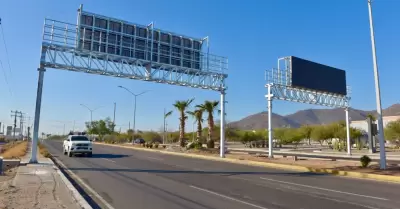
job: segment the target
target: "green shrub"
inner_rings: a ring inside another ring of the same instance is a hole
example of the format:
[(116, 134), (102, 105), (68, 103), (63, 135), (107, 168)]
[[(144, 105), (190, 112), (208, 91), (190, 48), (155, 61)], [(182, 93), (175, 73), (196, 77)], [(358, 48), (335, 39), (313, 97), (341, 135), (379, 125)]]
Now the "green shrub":
[(361, 166), (364, 168), (368, 167), (368, 166), (372, 160), (371, 159), (371, 158), (365, 155), (360, 158)]
[(163, 145), (163, 148), (166, 149), (166, 145)]
[(200, 141), (196, 141), (192, 143), (191, 143), (189, 147), (187, 148), (190, 149), (201, 149), (202, 147), (202, 143)]
[(149, 148), (153, 148), (153, 144), (149, 144)]
[(146, 143), (142, 143), (142, 146), (145, 147), (146, 147)]
[(207, 142), (207, 148), (214, 148), (215, 147), (215, 143), (213, 139), (212, 139), (208, 141)]
[(364, 147), (364, 146), (363, 142), (359, 139), (357, 140), (356, 141), (356, 146), (358, 150), (362, 150)]
[(344, 149), (344, 143), (338, 142), (334, 142), (333, 144), (334, 150), (341, 151)]
[(154, 149), (155, 147), (156, 149), (159, 147), (159, 143), (156, 142), (154, 145)]

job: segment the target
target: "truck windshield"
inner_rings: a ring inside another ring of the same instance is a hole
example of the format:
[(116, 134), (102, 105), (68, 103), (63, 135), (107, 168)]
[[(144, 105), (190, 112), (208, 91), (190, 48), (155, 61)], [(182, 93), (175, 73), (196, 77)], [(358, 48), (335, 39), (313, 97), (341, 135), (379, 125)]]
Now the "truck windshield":
[(73, 136), (72, 138), (71, 136), (71, 141), (89, 141), (89, 139), (87, 137), (83, 136)]

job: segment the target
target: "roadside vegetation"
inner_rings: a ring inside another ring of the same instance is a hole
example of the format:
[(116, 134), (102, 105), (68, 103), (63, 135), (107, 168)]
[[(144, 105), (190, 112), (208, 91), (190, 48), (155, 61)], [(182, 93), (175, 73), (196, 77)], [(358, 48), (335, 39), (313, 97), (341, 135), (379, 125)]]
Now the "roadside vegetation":
[(41, 143), (39, 141), (38, 146), (39, 152), (42, 156), (47, 158), (51, 157), (51, 155), (48, 151), (46, 147)]
[(26, 155), (28, 147), (28, 142), (26, 141), (13, 141), (8, 143), (3, 146), (1, 152), (2, 152), (0, 155), (5, 159), (11, 159), (20, 158)]
[[(219, 145), (220, 137), (220, 122), (214, 119), (220, 114), (218, 101), (205, 101), (201, 103), (196, 103), (193, 99), (176, 101), (172, 106), (172, 111), (167, 112), (164, 116), (166, 119), (170, 117), (173, 111), (178, 112), (179, 130), (172, 132), (169, 131), (164, 134), (162, 130), (158, 131), (145, 131), (137, 130), (136, 133), (131, 129), (124, 132), (114, 131), (115, 125), (110, 118), (86, 123), (86, 130), (88, 134), (95, 136), (95, 141), (118, 144), (131, 143), (133, 139), (144, 139), (145, 143), (142, 147), (157, 147), (162, 148), (161, 144), (177, 144), (182, 147), (199, 149), (205, 147), (209, 149), (215, 148), (215, 144)], [(300, 145), (310, 145), (317, 142), (322, 147), (345, 152), (347, 147), (347, 138), (346, 125), (345, 121), (340, 121), (329, 124), (321, 125), (304, 125), (298, 128), (282, 127), (273, 129), (273, 146), (279, 148), (285, 145), (289, 145), (296, 149)], [(225, 131), (225, 135), (228, 142), (241, 142), (245, 147), (252, 148), (264, 148), (268, 147), (268, 132), (266, 129), (254, 130), (240, 130), (232, 128), (228, 124)], [(400, 148), (400, 120), (396, 121), (390, 122), (385, 129), (385, 138), (398, 149)], [(361, 130), (350, 127), (350, 131), (351, 145), (355, 144), (357, 149), (361, 150), (367, 147), (361, 139), (365, 134)], [(187, 122), (189, 117), (193, 119), (195, 128), (194, 132), (186, 132)], [(49, 136), (48, 139), (63, 139), (67, 136)], [(374, 116), (370, 115), (366, 117), (374, 118)]]
[(395, 121), (390, 122), (386, 125), (385, 132), (385, 139), (389, 141), (393, 144), (394, 144), (396, 149), (400, 149), (400, 120)]
[[(128, 144), (122, 146), (131, 146), (132, 139), (143, 139), (144, 143), (137, 144), (133, 145), (145, 149), (166, 149), (171, 152), (190, 153), (200, 155), (219, 156), (220, 127), (220, 123), (217, 119), (220, 113), (218, 109), (219, 104), (215, 101), (208, 101), (198, 104), (192, 99), (177, 101), (171, 106), (171, 111), (165, 113), (164, 118), (170, 120), (173, 111), (178, 112), (179, 131), (167, 131), (164, 136), (162, 128), (158, 131), (144, 131), (138, 130), (135, 132), (131, 129), (124, 132), (114, 131), (115, 126), (110, 118), (86, 123), (86, 133), (95, 137), (95, 141), (100, 142), (114, 144)], [(345, 152), (347, 148), (347, 138), (346, 125), (344, 121), (339, 121), (330, 124), (318, 125), (304, 125), (298, 128), (282, 127), (273, 129), (273, 146), (277, 148), (282, 147), (290, 147), (296, 149), (298, 146), (319, 144), (321, 148)], [(377, 163), (372, 161), (368, 156), (363, 156), (357, 161), (331, 161), (324, 159), (306, 159), (298, 160), (294, 158), (285, 156), (271, 159), (264, 155), (256, 155), (245, 153), (233, 153), (227, 153), (227, 158), (243, 160), (295, 165), (305, 166), (311, 169), (328, 169), (350, 171), (356, 171), (388, 175), (400, 175), (398, 171), (398, 165), (388, 165), (388, 170), (382, 173)], [(225, 131), (225, 135), (228, 142), (242, 143), (245, 147), (252, 148), (268, 148), (268, 132), (266, 129), (252, 130), (241, 130), (230, 127), (228, 123)], [(400, 120), (389, 123), (385, 129), (385, 139), (399, 148), (400, 132)], [(350, 128), (351, 145), (355, 144), (357, 149), (368, 149), (361, 139), (366, 136), (361, 130), (354, 128)], [(192, 132), (186, 132), (187, 124), (189, 118), (193, 119), (194, 124), (190, 123), (189, 127), (194, 126)], [(66, 136), (48, 136), (48, 139), (65, 139)]]

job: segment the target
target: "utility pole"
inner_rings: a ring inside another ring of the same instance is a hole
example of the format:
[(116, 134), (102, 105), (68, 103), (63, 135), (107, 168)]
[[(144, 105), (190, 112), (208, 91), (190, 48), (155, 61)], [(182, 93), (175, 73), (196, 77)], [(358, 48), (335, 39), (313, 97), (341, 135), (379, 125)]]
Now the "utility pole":
[(22, 112), (15, 110), (17, 111), (11, 111), (12, 115), (11, 113), (11, 117), (14, 117), (14, 124), (13, 137), (15, 140), (15, 135), (17, 123), (17, 117), (19, 117), (19, 114)]
[(23, 127), (24, 121), (23, 114), (21, 111), (19, 116), (20, 122), (20, 134), (23, 138)]
[(27, 141), (29, 141), (30, 137), (30, 128), (28, 125), (27, 130)]
[(377, 109), (378, 131), (378, 136), (380, 147), (380, 169), (386, 169), (386, 159), (385, 146), (384, 131), (383, 127), (382, 110), (381, 105), (380, 86), (377, 59), (374, 32), (372, 13), (372, 7), (371, 2), (373, 0), (368, 0), (369, 17), (370, 29), (371, 42), (374, 72), (375, 83), (376, 99)]
[[(25, 117), (27, 120), (27, 129), (30, 127), (30, 121), (31, 117), (29, 116), (25, 116)], [(28, 137), (29, 139), (28, 129), (27, 131), (26, 129), (26, 134)]]

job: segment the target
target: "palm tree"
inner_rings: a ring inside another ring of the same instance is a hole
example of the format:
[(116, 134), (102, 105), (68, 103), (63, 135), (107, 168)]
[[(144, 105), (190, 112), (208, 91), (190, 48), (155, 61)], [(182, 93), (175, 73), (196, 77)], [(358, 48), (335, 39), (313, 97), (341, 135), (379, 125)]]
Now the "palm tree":
[(369, 114), (368, 113), (367, 118), (370, 118), (373, 124), (376, 120), (376, 118), (373, 114)]
[(197, 105), (198, 108), (203, 110), (204, 111), (208, 113), (208, 119), (207, 117), (208, 123), (208, 142), (213, 142), (212, 136), (214, 128), (214, 113), (219, 103), (218, 101), (211, 101), (207, 100), (201, 105)]
[(191, 115), (195, 120), (197, 123), (197, 137), (196, 137), (198, 141), (201, 139), (202, 131), (203, 114), (204, 110), (202, 109), (197, 109), (193, 111), (187, 111), (187, 114)]
[(177, 101), (172, 105), (179, 111), (180, 117), (179, 119), (180, 123), (180, 134), (179, 138), (181, 146), (183, 145), (182, 140), (184, 138), (185, 130), (185, 121), (187, 118), (186, 114), (186, 110), (190, 105), (193, 101), (195, 99), (191, 99), (187, 100), (183, 100)]
[(166, 139), (168, 142), (168, 135), (166, 135), (166, 120), (173, 112), (174, 111), (170, 111), (166, 113), (164, 111), (164, 119), (163, 134), (163, 142), (164, 144)]

